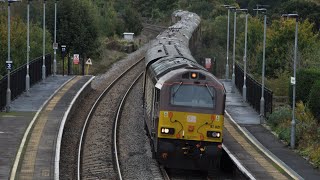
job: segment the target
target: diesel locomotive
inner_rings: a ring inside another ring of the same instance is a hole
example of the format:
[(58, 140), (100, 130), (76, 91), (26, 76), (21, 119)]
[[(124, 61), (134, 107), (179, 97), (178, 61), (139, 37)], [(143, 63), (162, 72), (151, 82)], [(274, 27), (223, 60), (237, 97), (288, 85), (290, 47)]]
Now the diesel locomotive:
[(162, 165), (168, 168), (174, 168), (200, 170), (207, 170), (219, 167), (222, 150), (223, 133), (225, 102), (226, 95), (224, 86), (218, 79), (197, 62), (191, 54), (191, 50), (195, 46), (200, 34), (200, 18), (197, 14), (185, 11), (175, 11), (173, 15), (174, 24), (157, 36), (156, 40), (152, 43), (145, 56), (144, 91), (143, 98), (144, 116), (145, 128), (150, 139), (153, 157)]

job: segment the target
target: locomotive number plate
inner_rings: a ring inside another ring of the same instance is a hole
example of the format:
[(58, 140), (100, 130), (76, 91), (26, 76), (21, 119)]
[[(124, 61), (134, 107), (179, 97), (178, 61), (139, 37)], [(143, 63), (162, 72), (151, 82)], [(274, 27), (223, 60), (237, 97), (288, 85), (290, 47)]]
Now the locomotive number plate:
[(196, 123), (197, 119), (196, 121), (196, 116), (190, 115), (188, 115), (187, 118), (187, 122)]

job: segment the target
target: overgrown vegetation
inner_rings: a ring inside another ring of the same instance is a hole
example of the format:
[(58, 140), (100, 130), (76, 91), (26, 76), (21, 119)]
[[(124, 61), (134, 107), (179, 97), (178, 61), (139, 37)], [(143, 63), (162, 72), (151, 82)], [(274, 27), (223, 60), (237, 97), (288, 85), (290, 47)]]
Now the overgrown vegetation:
[[(316, 167), (320, 168), (320, 155), (319, 157), (320, 149), (320, 129), (318, 121), (315, 118), (308, 107), (306, 107), (301, 101), (297, 103), (295, 115), (297, 120), (296, 129), (296, 140), (298, 152), (312, 162)], [(277, 133), (279, 138), (283, 140), (289, 145), (290, 140), (291, 136), (290, 131), (291, 133), (292, 110), (288, 107), (279, 107), (270, 115), (268, 119), (268, 123), (273, 131)]]

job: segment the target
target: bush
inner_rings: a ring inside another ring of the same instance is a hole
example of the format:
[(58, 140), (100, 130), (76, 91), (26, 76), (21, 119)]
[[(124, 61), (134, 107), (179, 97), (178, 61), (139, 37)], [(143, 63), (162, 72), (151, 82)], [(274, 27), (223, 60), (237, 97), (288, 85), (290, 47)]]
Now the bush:
[(290, 120), (291, 116), (291, 109), (288, 107), (278, 107), (280, 108), (276, 108), (273, 113), (268, 116), (268, 120), (267, 121), (268, 125), (269, 125), (274, 128), (275, 127), (279, 126), (278, 125)]
[(310, 91), (309, 97), (308, 106), (315, 117), (320, 121), (320, 91), (320, 80), (317, 80), (313, 85)]
[(296, 125), (297, 133), (297, 143), (298, 143), (300, 147), (305, 147), (310, 145), (317, 141), (317, 124), (316, 120), (308, 107), (305, 107), (305, 106), (301, 101), (296, 104), (296, 111), (297, 127)]
[[(309, 99), (309, 96), (311, 88), (316, 80), (320, 80), (320, 73), (319, 69), (300, 69), (302, 70), (298, 70), (296, 76), (296, 101), (303, 101), (301, 102), (307, 103)], [(292, 86), (290, 86), (289, 95), (289, 97), (293, 97), (292, 96)], [(292, 102), (291, 98), (288, 99), (290, 99), (290, 103), (292, 104)]]
[(289, 76), (290, 76), (288, 72), (286, 71), (282, 73), (278, 72), (277, 71), (276, 76), (279, 78), (274, 78), (266, 79), (266, 86), (271, 88), (274, 93), (275, 96), (286, 96), (290, 93), (288, 93), (289, 89)]

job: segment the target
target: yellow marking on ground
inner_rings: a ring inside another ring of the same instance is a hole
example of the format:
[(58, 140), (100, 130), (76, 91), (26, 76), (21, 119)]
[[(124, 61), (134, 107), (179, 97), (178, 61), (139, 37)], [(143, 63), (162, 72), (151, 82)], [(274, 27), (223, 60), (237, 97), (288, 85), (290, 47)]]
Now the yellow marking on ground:
[(228, 131), (236, 140), (261, 166), (275, 179), (289, 179), (281, 173), (264, 157), (244, 138), (242, 134), (241, 134), (230, 124), (230, 120), (227, 118), (225, 118), (224, 125), (224, 126)]
[[(43, 130), (48, 119), (48, 113), (54, 108), (65, 93), (80, 79), (81, 79), (81, 76), (78, 76), (72, 80), (63, 87), (48, 103), (44, 109), (40, 114), (37, 119), (31, 132), (31, 134), (27, 144), (24, 156), (22, 158), (22, 162), (19, 179), (27, 180), (31, 180), (34, 179), (35, 162)], [(46, 170), (45, 174), (42, 171), (42, 175), (50, 174), (50, 170)], [(47, 157), (50, 158), (52, 157)]]

